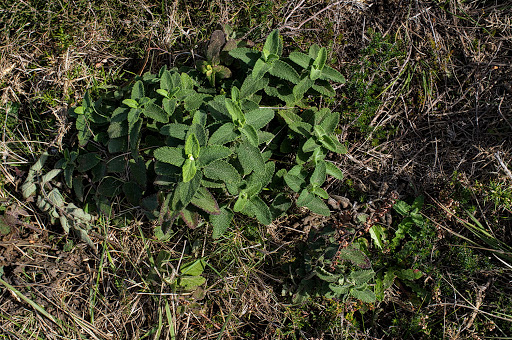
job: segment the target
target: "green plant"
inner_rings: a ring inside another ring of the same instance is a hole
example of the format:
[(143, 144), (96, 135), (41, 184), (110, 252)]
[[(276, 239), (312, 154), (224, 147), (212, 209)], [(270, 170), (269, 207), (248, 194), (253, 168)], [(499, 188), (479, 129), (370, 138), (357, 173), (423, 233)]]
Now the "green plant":
[[(157, 75), (148, 73), (135, 79), (133, 84), (110, 93), (94, 101), (87, 92), (81, 105), (69, 113), (76, 120), (78, 147), (64, 151), (63, 157), (48, 174), (42, 174), (42, 161), (25, 183), (24, 196), (36, 195), (57, 212), (65, 203), (60, 189), (53, 185), (54, 200), (45, 197), (43, 188), (63, 172), (65, 185), (89, 210), (111, 214), (114, 200), (122, 193), (129, 204), (142, 207), (149, 218), (158, 220), (157, 234), (164, 238), (179, 219), (192, 229), (200, 225), (201, 217), (213, 224), (213, 235), (216, 239), (227, 229), (235, 213), (242, 213), (268, 225), (291, 206), (291, 191), (300, 193), (296, 204), (328, 216), (329, 210), (323, 200), (329, 197), (322, 187), (327, 175), (342, 179), (342, 172), (326, 158), (328, 152), (344, 153), (347, 149), (338, 140), (334, 132), (339, 120), (339, 114), (327, 108), (317, 109), (315, 100), (322, 95), (334, 96), (335, 92), (328, 81), (344, 82), (340, 73), (326, 65), (327, 49), (312, 45), (308, 55), (294, 51), (288, 59), (282, 56), (282, 41), (277, 30), (267, 38), (262, 52), (244, 47), (232, 48), (228, 53), (234, 60), (231, 66), (236, 76), (229, 79), (206, 73), (206, 78), (194, 68), (185, 66), (169, 69), (162, 67)], [(210, 61), (216, 68), (221, 44), (210, 48)]]
[(302, 302), (311, 297), (341, 298), (345, 300), (350, 296), (361, 301), (369, 303), (375, 302), (376, 298), (373, 288), (368, 284), (373, 280), (375, 273), (371, 267), (370, 261), (366, 254), (354, 245), (341, 248), (335, 237), (336, 231), (329, 226), (319, 231), (311, 233), (305, 245), (305, 249), (301, 250), (303, 257), (299, 258), (295, 265), (299, 265), (294, 271), (299, 282), (293, 299), (295, 303)]

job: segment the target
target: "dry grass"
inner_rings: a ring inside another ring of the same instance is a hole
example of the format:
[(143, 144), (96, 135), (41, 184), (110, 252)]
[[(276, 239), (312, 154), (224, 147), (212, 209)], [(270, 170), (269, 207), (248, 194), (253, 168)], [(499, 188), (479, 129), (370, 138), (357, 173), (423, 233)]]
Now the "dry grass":
[[(404, 198), (427, 192), (435, 202), (456, 209), (471, 200), (476, 207), (477, 216), (495, 228), (497, 237), (510, 237), (510, 206), (493, 207), (487, 183), (494, 181), (510, 188), (512, 113), (512, 18), (510, 5), (505, 1), (338, 1), (244, 2), (243, 7), (222, 0), (192, 5), (178, 1), (151, 2), (135, 0), (126, 2), (49, 4), (33, 0), (27, 2), (9, 1), (0, 8), (0, 111), (2, 119), (0, 198), (3, 206), (17, 212), (8, 223), (13, 231), (0, 240), (0, 265), (4, 271), (0, 295), (0, 325), (3, 337), (11, 339), (69, 339), (84, 336), (91, 339), (134, 339), (151, 338), (230, 339), (345, 338), (392, 338), (387, 332), (394, 308), (405, 315), (416, 315), (398, 286), (379, 307), (381, 311), (375, 324), (360, 326), (349, 305), (313, 304), (303, 308), (290, 305), (280, 292), (287, 277), (280, 265), (294, 256), (292, 245), (302, 238), (301, 229), (286, 221), (270, 230), (256, 229), (252, 238), (238, 230), (214, 244), (204, 231), (179, 231), (168, 244), (159, 242), (151, 237), (151, 227), (141, 222), (104, 221), (93, 237), (100, 250), (96, 255), (82, 245), (75, 245), (29, 203), (20, 201), (19, 188), (28, 166), (42, 150), (53, 144), (62, 150), (73, 140), (66, 110), (78, 102), (88, 88), (99, 94), (163, 63), (180, 64), (199, 53), (198, 46), (219, 23), (230, 23), (243, 29), (246, 36), (259, 43), (272, 28), (280, 28), (289, 48), (305, 49), (313, 42), (330, 47), (330, 58), (349, 80), (356, 69), (369, 87), (385, 79), (377, 92), (379, 104), (362, 130), (355, 119), (365, 114), (348, 105), (353, 94), (340, 86), (337, 107), (347, 118), (341, 128), (341, 138), (350, 144), (350, 154), (337, 160), (355, 189), (370, 200), (380, 199), (394, 189)], [(477, 273), (471, 278), (474, 282), (463, 307), (449, 296), (441, 295), (435, 305), (419, 308), (424, 314), (443, 321), (445, 338), (458, 339), (490, 335), (507, 336), (486, 313), (497, 315), (510, 288), (505, 281), (511, 274), (506, 268), (498, 281), (487, 280), (486, 273)], [(153, 266), (151, 257), (163, 249), (179, 260), (203, 255), (209, 264), (204, 291), (181, 293), (165, 284), (150, 282), (147, 277)], [(375, 37), (372, 32), (378, 32), (384, 41), (400, 48), (402, 53), (371, 65), (363, 52)], [(444, 228), (464, 234), (462, 226), (432, 208), (430, 218)], [(333, 183), (329, 192), (345, 196), (346, 185)], [(460, 287), (460, 281), (448, 279), (448, 286)], [(410, 332), (396, 336), (415, 338)], [(332, 322), (320, 321), (322, 315)], [(314, 329), (318, 324), (328, 329)]]

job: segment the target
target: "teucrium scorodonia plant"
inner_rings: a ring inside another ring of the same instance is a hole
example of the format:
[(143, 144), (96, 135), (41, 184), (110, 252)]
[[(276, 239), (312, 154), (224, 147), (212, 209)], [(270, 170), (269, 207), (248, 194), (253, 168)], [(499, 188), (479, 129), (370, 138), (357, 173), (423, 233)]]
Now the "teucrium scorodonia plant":
[(222, 32), (215, 31), (206, 54), (207, 59), (197, 63), (197, 67), (161, 68), (158, 74), (147, 74), (136, 78), (132, 84), (94, 101), (86, 94), (81, 106), (72, 111), (78, 133), (78, 146), (64, 152), (64, 156), (55, 166), (63, 172), (63, 182), (75, 195), (78, 200), (88, 204), (89, 210), (110, 213), (113, 199), (123, 195), (130, 204), (141, 207), (149, 218), (157, 219), (161, 236), (180, 220), (193, 229), (204, 219), (213, 225), (213, 237), (220, 237), (228, 227), (235, 213), (256, 218), (260, 223), (269, 224), (291, 206), (291, 198), (297, 197), (296, 203), (316, 213), (328, 215), (330, 211), (324, 201), (329, 196), (322, 187), (328, 175), (340, 179), (343, 173), (325, 157), (329, 153), (343, 153), (347, 151), (335, 135), (340, 113), (316, 106), (318, 96), (335, 96), (330, 82), (344, 83), (343, 75), (325, 64), (327, 59), (327, 49), (312, 45), (308, 54), (294, 52), (284, 58), (282, 40), (277, 29), (269, 35), (261, 51), (247, 47), (243, 42), (225, 38)]

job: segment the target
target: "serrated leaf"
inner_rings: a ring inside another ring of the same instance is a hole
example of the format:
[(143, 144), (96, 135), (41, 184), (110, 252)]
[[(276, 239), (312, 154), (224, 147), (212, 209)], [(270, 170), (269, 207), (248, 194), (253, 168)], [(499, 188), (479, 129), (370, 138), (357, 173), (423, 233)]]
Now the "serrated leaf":
[(187, 111), (192, 112), (193, 112), (199, 109), (207, 100), (211, 99), (211, 97), (209, 94), (199, 93), (194, 93), (194, 94), (187, 96), (184, 101), (184, 107)]
[(279, 58), (282, 54), (282, 47), (283, 49), (281, 38), (280, 40), (279, 30), (275, 29), (277, 30), (273, 30), (267, 38), (264, 45), (263, 50), (264, 55), (266, 60), (272, 54), (276, 54)]
[(318, 79), (316, 79), (316, 82), (312, 86), (313, 89), (322, 95), (329, 97), (333, 97), (337, 94), (336, 93), (332, 87), (328, 82)]
[(367, 268), (371, 265), (369, 260), (367, 256), (360, 250), (355, 248), (346, 248), (338, 250), (338, 254), (339, 258), (345, 260), (352, 262), (352, 264), (359, 266), (361, 268)]
[(117, 138), (122, 137), (128, 135), (128, 123), (125, 121), (121, 122), (111, 122), (111, 123), (108, 128), (107, 133), (108, 131), (109, 138)]
[(374, 303), (376, 300), (376, 296), (374, 292), (368, 288), (364, 289), (360, 289), (352, 288), (350, 290), (350, 294), (355, 298), (363, 302), (368, 303)]
[(259, 171), (261, 172), (265, 170), (265, 163), (263, 159), (260, 151), (258, 148), (247, 142), (243, 142), (237, 147), (236, 151), (239, 161), (242, 166), (245, 175), (249, 174), (252, 171)]
[(313, 64), (313, 68), (318, 70), (322, 70), (324, 68), (326, 60), (327, 60), (327, 51), (325, 47), (322, 47), (318, 52), (317, 56)]
[(315, 82), (308, 77), (305, 77), (293, 87), (293, 94), (297, 102), (303, 98), (305, 93), (311, 88), (314, 83)]
[(170, 118), (174, 113), (176, 108), (176, 103), (177, 103), (176, 99), (172, 99), (164, 98), (162, 102), (162, 105), (164, 110)]
[(236, 59), (238, 59), (252, 67), (260, 57), (261, 53), (257, 51), (247, 48), (241, 47), (243, 48), (236, 48), (229, 51), (229, 55)]
[(216, 239), (220, 238), (226, 231), (229, 227), (234, 216), (234, 213), (230, 209), (226, 207), (221, 207), (219, 215), (210, 215), (210, 222), (213, 227), (213, 231), (212, 238)]
[(259, 139), (258, 134), (256, 130), (253, 126), (249, 124), (245, 124), (240, 130), (245, 137), (248, 142), (255, 147), (259, 146)]
[(211, 163), (204, 168), (204, 175), (209, 178), (214, 180), (218, 180), (224, 182), (229, 192), (234, 195), (238, 193), (238, 186), (241, 180), (241, 177), (237, 170), (230, 164), (224, 160), (218, 160)]
[(313, 172), (310, 179), (310, 183), (315, 186), (320, 186), (325, 182), (326, 176), (326, 163), (325, 161), (321, 161), (317, 163)]
[(101, 158), (99, 154), (95, 153), (89, 153), (78, 156), (77, 160), (78, 166), (77, 165), (77, 170), (81, 172), (85, 172), (91, 169), (98, 164), (101, 160)]
[(248, 204), (245, 208), (246, 210), (250, 210), (251, 213), (255, 215), (255, 216), (259, 222), (265, 225), (270, 225), (272, 222), (272, 216), (268, 207), (264, 201), (258, 196), (254, 196), (249, 200)]
[(306, 207), (313, 212), (320, 215), (326, 216), (330, 216), (330, 211), (328, 207), (323, 200), (310, 193), (310, 192), (304, 189), (297, 200), (297, 205), (300, 206)]
[(317, 277), (323, 281), (331, 283), (339, 281), (340, 277), (340, 275), (338, 274), (334, 274), (329, 272), (323, 268), (319, 266), (315, 268), (314, 272)]
[(168, 91), (172, 89), (173, 87), (172, 79), (171, 74), (168, 70), (165, 70), (162, 74), (160, 78), (160, 89), (166, 90)]
[(319, 146), (316, 142), (315, 138), (311, 138), (307, 139), (302, 148), (303, 152), (308, 153), (318, 149), (319, 147)]
[(181, 288), (185, 290), (193, 290), (202, 285), (206, 282), (205, 278), (201, 276), (185, 276), (183, 277), (179, 277), (177, 281), (177, 285)]
[(235, 125), (232, 123), (225, 123), (216, 130), (210, 137), (208, 141), (208, 145), (223, 145), (233, 141), (240, 135), (235, 128)]
[(195, 134), (196, 133), (190, 133), (187, 138), (185, 144), (185, 154), (189, 159), (191, 155), (192, 156), (192, 160), (199, 158), (200, 146), (198, 139)]
[(267, 64), (263, 59), (258, 59), (255, 64), (251, 74), (252, 78), (256, 79), (257, 80), (261, 79), (272, 67), (272, 65), (271, 64)]
[(314, 119), (315, 125), (320, 125), (327, 134), (333, 134), (339, 122), (339, 113), (335, 112), (331, 112), (330, 108), (324, 108), (314, 113)]
[(115, 177), (108, 176), (103, 178), (103, 179), (98, 186), (97, 190), (97, 194), (106, 197), (112, 197), (116, 196), (119, 192), (123, 184), (123, 181)]
[(171, 164), (175, 166), (181, 167), (185, 160), (184, 148), (180, 148), (164, 146), (159, 148), (154, 151), (154, 157), (159, 161)]
[(49, 182), (50, 181), (62, 172), (62, 170), (60, 169), (52, 169), (47, 173), (42, 176), (40, 184), (43, 185)]
[(300, 81), (300, 77), (296, 70), (291, 66), (287, 63), (281, 60), (277, 60), (273, 62), (272, 67), (267, 71), (272, 75), (279, 78), (286, 80), (294, 84), (298, 84)]
[(246, 124), (252, 125), (256, 130), (262, 129), (264, 127), (274, 118), (274, 110), (267, 108), (257, 108), (259, 109), (249, 111), (245, 115), (246, 120)]
[(240, 99), (245, 99), (249, 98), (254, 94), (263, 89), (268, 85), (269, 80), (268, 78), (264, 78), (256, 79), (252, 77), (246, 77), (240, 89)]
[(127, 138), (123, 137), (119, 137), (121, 138), (114, 138), (109, 140), (108, 143), (108, 151), (113, 154), (115, 153), (126, 152), (128, 149), (128, 142)]
[(199, 223), (199, 214), (186, 208), (183, 208), (179, 213), (180, 216), (187, 226), (191, 229), (195, 229)]
[(189, 125), (176, 123), (173, 123), (162, 126), (160, 130), (160, 134), (183, 140), (185, 140), (185, 138), (189, 129)]
[(373, 225), (369, 230), (371, 238), (375, 244), (379, 249), (383, 249), (384, 248), (384, 244), (383, 240), (385, 236), (383, 227), (379, 225)]
[(412, 207), (405, 202), (403, 201), (397, 201), (393, 207), (395, 211), (397, 211), (400, 215), (404, 216), (408, 216), (409, 213)]
[(328, 199), (329, 197), (328, 193), (322, 188), (313, 186), (310, 191), (310, 192), (315, 195), (319, 197), (324, 199)]
[(402, 269), (395, 272), (396, 275), (399, 279), (404, 280), (413, 281), (418, 279), (422, 277), (423, 273), (419, 270), (415, 269)]
[(291, 52), (288, 58), (298, 65), (305, 69), (309, 68), (313, 61), (313, 59), (309, 56), (303, 53), (299, 52)]
[(195, 194), (190, 203), (199, 208), (212, 215), (216, 215), (220, 214), (220, 210), (217, 202), (211, 193), (204, 187), (199, 187)]
[(162, 108), (155, 104), (149, 104), (144, 107), (144, 108), (142, 112), (147, 117), (161, 123), (167, 123), (169, 120), (169, 118)]
[(226, 98), (225, 100), (225, 104), (234, 124), (237, 124), (242, 126), (245, 124), (246, 120), (245, 116), (241, 109), (239, 105), (231, 99), (230, 98)]
[(195, 164), (195, 160), (188, 158), (187, 158), (184, 163), (182, 167), (182, 170), (183, 182), (188, 182), (193, 179), (197, 171), (197, 168)]
[(145, 95), (144, 86), (141, 80), (138, 80), (133, 86), (131, 93), (131, 99), (137, 101), (138, 101), (144, 97)]
[(276, 219), (284, 214), (290, 207), (292, 203), (292, 202), (285, 194), (281, 193), (279, 193), (273, 200), (269, 208), (271, 212), (273, 220), (274, 219)]
[(231, 149), (227, 147), (219, 145), (210, 145), (200, 149), (198, 161), (199, 167), (203, 167), (206, 166), (212, 162), (217, 160), (222, 159), (229, 157), (232, 153)]
[(79, 115), (76, 120), (76, 128), (78, 131), (78, 136), (79, 146), (84, 147), (85, 147), (87, 143), (92, 135), (92, 132), (89, 127), (89, 124), (85, 115)]
[(131, 108), (136, 109), (138, 108), (138, 102), (136, 100), (132, 99), (125, 99), (121, 102)]
[(328, 175), (333, 177), (339, 180), (343, 180), (344, 176), (342, 171), (334, 164), (330, 162), (326, 162), (326, 172)]
[(172, 205), (172, 210), (180, 210), (187, 206), (193, 198), (197, 191), (200, 186), (202, 177), (202, 171), (197, 171), (194, 177), (190, 181), (186, 182), (179, 182), (177, 186), (176, 191), (178, 193), (179, 199), (183, 207), (176, 207), (174, 202), (171, 202), (173, 206)]
[(375, 276), (375, 272), (371, 269), (367, 270), (362, 270), (352, 271), (349, 276), (349, 279), (357, 286), (361, 285), (368, 282)]
[(321, 74), (320, 79), (333, 81), (334, 82), (340, 83), (342, 84), (346, 82), (346, 81), (343, 75), (338, 71), (326, 65), (325, 65), (323, 69)]
[(140, 200), (142, 196), (142, 192), (140, 187), (134, 182), (130, 182), (123, 183), (122, 189), (126, 197), (127, 201), (131, 204), (135, 206), (137, 206), (140, 204)]

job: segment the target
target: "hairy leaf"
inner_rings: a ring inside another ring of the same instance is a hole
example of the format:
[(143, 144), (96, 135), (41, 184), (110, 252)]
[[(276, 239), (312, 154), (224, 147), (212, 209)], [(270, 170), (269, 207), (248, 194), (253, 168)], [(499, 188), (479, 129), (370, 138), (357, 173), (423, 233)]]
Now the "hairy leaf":
[(204, 172), (205, 176), (211, 179), (215, 180), (219, 180), (225, 183), (228, 190), (233, 195), (237, 194), (238, 190), (238, 186), (241, 180), (240, 174), (238, 172), (233, 166), (224, 160), (218, 160), (211, 163), (204, 168)]
[(300, 81), (300, 77), (296, 70), (291, 66), (285, 62), (281, 60), (276, 60), (272, 65), (272, 67), (268, 70), (270, 74), (274, 76), (288, 81), (294, 84), (298, 84)]
[(329, 209), (322, 199), (319, 198), (304, 189), (297, 200), (297, 205), (300, 206), (306, 207), (315, 213), (320, 215), (329, 216), (331, 211)]
[(167, 123), (169, 120), (169, 118), (162, 108), (155, 104), (149, 104), (144, 107), (144, 108), (142, 112), (147, 117), (161, 123)]
[(221, 207), (219, 215), (210, 215), (210, 222), (213, 227), (213, 233), (212, 238), (216, 239), (220, 238), (226, 231), (229, 227), (234, 216), (234, 213), (230, 209), (226, 207)]
[(211, 136), (208, 141), (208, 144), (213, 145), (222, 145), (226, 144), (235, 140), (239, 135), (233, 123), (225, 123), (216, 130)]
[(265, 171), (265, 164), (259, 149), (248, 142), (243, 142), (237, 147), (237, 151), (238, 158), (246, 176), (248, 174), (252, 171), (258, 171), (260, 172)]
[(334, 164), (330, 162), (326, 162), (326, 173), (331, 176), (339, 180), (343, 180), (344, 176), (343, 177), (343, 172)]
[(305, 69), (309, 68), (313, 61), (313, 59), (309, 56), (303, 53), (299, 52), (291, 52), (288, 58), (298, 65)]
[(183, 140), (185, 140), (186, 135), (189, 129), (189, 125), (176, 123), (173, 123), (162, 126), (160, 130), (160, 134)]
[(180, 148), (164, 146), (159, 148), (154, 151), (154, 155), (157, 160), (174, 165), (180, 167), (182, 166), (185, 160), (184, 149)]
[(231, 149), (224, 146), (218, 145), (210, 145), (200, 149), (199, 157), (198, 162), (199, 166), (202, 167), (209, 165), (211, 162), (229, 157), (232, 153)]
[(195, 194), (190, 203), (212, 215), (216, 215), (220, 214), (220, 210), (217, 202), (211, 193), (204, 187), (199, 187)]

